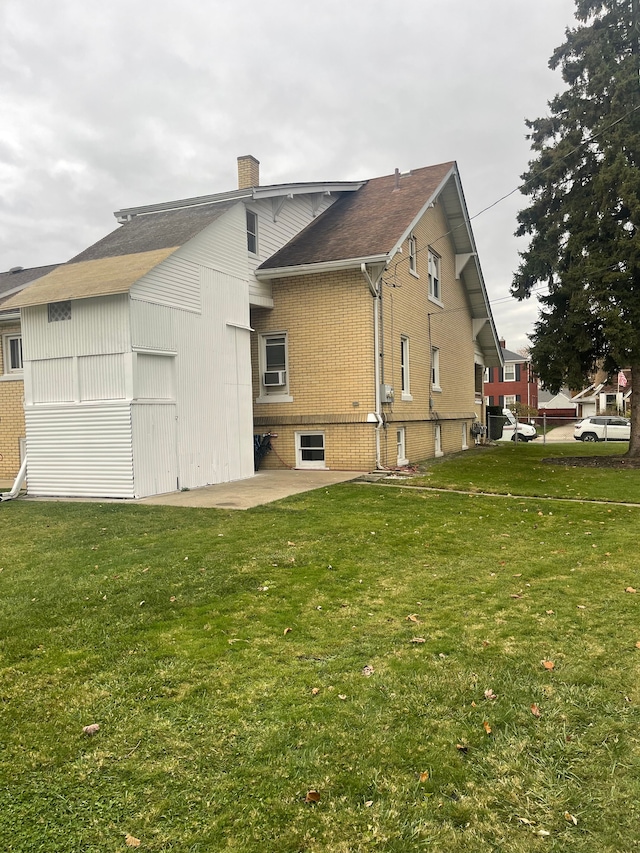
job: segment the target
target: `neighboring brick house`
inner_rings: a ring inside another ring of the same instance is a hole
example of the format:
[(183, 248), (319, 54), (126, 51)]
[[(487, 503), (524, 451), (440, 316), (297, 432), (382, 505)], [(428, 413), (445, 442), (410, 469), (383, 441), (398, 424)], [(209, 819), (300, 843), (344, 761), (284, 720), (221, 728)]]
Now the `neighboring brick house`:
[(25, 443), (24, 394), (23, 375), (22, 341), (19, 309), (3, 310), (2, 303), (32, 282), (55, 269), (55, 265), (28, 269), (16, 268), (0, 274), (0, 480), (13, 480), (18, 472), (24, 451)]
[(500, 367), (489, 367), (485, 373), (484, 390), (485, 399), (488, 405), (504, 408), (514, 407), (516, 403), (533, 410), (538, 410), (538, 383), (532, 369), (530, 357), (508, 350), (505, 341), (500, 339), (504, 364)]
[(397, 466), (469, 447), (475, 422), (485, 422), (482, 377), (487, 366), (500, 367), (502, 359), (457, 169), (453, 162), (365, 181), (260, 185), (256, 158), (238, 157), (238, 190), (118, 211), (119, 228), (5, 302), (5, 308), (21, 310), (24, 361), (28, 486), (30, 494), (134, 497), (244, 478), (253, 474), (255, 434), (275, 433), (265, 465), (360, 470)]

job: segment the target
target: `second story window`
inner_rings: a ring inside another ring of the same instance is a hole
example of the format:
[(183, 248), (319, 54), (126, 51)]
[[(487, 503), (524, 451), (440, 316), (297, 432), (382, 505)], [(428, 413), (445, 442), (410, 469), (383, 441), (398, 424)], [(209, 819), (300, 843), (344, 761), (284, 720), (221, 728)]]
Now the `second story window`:
[(257, 254), (258, 250), (258, 223), (257, 214), (247, 208), (246, 213), (247, 245), (248, 251), (253, 254)]
[(511, 363), (509, 364), (505, 364), (504, 371), (504, 381), (516, 381), (516, 368), (515, 364)]
[(429, 295), (433, 300), (441, 301), (440, 263), (440, 257), (429, 249), (428, 254), (428, 269)]
[(408, 240), (409, 269), (412, 274), (417, 276), (417, 242), (415, 237), (411, 235)]

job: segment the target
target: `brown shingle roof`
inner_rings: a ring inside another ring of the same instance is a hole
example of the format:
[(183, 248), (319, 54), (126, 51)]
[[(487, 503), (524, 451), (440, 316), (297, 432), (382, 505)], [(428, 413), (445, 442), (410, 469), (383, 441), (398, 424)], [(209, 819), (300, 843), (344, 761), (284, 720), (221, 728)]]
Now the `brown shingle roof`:
[(454, 167), (453, 161), (415, 170), (408, 175), (399, 176), (391, 175), (370, 180), (356, 192), (343, 196), (314, 221), (260, 266), (262, 270), (384, 255), (391, 251)]
[(10, 271), (0, 273), (0, 300), (2, 300), (6, 294), (12, 293), (26, 286), (30, 283), (54, 270), (58, 265), (52, 265), (23, 269), (16, 268), (14, 272)]

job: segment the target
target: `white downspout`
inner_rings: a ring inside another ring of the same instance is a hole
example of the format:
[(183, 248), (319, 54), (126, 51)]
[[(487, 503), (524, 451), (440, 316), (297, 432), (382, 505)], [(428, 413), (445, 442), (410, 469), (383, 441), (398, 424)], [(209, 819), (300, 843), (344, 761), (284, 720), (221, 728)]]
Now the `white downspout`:
[(374, 371), (375, 393), (375, 409), (374, 414), (376, 418), (376, 469), (382, 469), (380, 432), (383, 426), (380, 390), (380, 333), (379, 302), (379, 289), (382, 276), (386, 266), (382, 266), (374, 281), (370, 275), (365, 263), (361, 263), (361, 271), (368, 284), (373, 299), (374, 323)]
[(18, 496), (21, 487), (26, 477), (27, 465), (27, 457), (25, 456), (11, 490), (5, 493), (0, 493), (0, 502), (10, 500), (15, 498)]

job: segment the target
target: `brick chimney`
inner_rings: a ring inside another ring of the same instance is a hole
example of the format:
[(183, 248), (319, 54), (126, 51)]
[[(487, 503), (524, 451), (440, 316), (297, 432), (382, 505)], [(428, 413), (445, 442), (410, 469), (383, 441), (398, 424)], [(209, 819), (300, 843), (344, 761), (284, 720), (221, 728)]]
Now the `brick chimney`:
[(504, 338), (501, 338), (499, 342), (501, 347), (501, 348), (506, 349), (506, 342)]
[(252, 187), (259, 186), (259, 161), (251, 155), (237, 157), (238, 169), (238, 189), (244, 189)]

